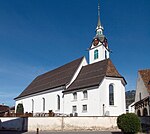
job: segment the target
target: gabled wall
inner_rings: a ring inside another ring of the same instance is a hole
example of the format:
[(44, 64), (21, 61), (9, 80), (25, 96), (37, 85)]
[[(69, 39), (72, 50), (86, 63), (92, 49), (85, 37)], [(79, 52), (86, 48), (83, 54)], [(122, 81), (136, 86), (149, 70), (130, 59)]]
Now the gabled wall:
[(141, 99), (142, 99), (148, 96), (149, 94), (146, 87), (145, 86), (143, 81), (139, 73), (138, 72), (137, 84), (136, 89), (135, 102), (138, 102), (140, 99), (140, 95), (139, 95), (141, 92)]

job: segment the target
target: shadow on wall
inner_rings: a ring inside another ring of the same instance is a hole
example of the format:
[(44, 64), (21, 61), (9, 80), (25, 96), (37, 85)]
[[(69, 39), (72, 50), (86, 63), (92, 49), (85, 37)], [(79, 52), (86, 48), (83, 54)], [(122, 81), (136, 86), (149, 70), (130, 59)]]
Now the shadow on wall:
[(1, 120), (0, 123), (0, 134), (3, 132), (1, 131), (14, 131), (18, 133), (16, 134), (21, 134), (21, 132), (27, 132), (28, 130), (28, 118), (26, 117), (19, 118), (21, 117), (17, 118), (10, 118), (7, 120), (5, 120), (5, 118), (0, 119)]

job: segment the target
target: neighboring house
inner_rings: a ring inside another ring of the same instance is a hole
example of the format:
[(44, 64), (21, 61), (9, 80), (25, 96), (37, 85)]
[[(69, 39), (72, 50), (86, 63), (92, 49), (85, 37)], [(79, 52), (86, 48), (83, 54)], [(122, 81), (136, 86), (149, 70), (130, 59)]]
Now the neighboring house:
[(139, 116), (145, 116), (150, 115), (150, 69), (147, 69), (143, 70), (139, 70), (138, 72), (137, 85), (136, 90), (135, 103), (134, 105), (136, 114)]
[(3, 117), (7, 111), (8, 113), (9, 111), (9, 106), (4, 105), (0, 105), (0, 117)]
[(121, 76), (110, 59), (109, 60), (109, 55), (110, 51), (108, 47), (107, 40), (103, 33), (103, 28), (100, 21), (100, 14), (98, 14), (98, 22), (96, 30), (96, 35), (93, 40), (89, 49), (89, 65), (87, 62), (85, 57), (80, 58), (62, 66), (53, 70), (43, 74), (34, 79), (31, 83), (19, 96), (15, 98), (16, 102), (16, 108), (19, 103), (22, 103), (24, 108), (24, 112), (41, 113), (48, 113), (51, 109), (54, 113), (63, 115), (88, 116), (117, 116), (121, 114), (126, 112), (125, 97), (125, 88), (126, 82), (123, 76)]

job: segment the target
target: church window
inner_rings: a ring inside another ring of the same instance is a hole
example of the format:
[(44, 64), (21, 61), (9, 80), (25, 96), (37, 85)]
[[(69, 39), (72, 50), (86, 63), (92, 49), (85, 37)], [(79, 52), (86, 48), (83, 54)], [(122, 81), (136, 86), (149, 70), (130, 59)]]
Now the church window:
[(43, 103), (43, 111), (45, 111), (45, 98), (42, 99)]
[(34, 100), (32, 98), (32, 114), (34, 111)]
[(83, 98), (86, 99), (88, 98), (88, 95), (86, 90), (84, 91), (83, 92)]
[(98, 50), (95, 50), (94, 53), (94, 60), (98, 59)]
[(73, 99), (76, 100), (77, 100), (77, 93), (75, 91), (73, 94)]
[(109, 86), (109, 105), (114, 105), (114, 87), (111, 83)]
[(83, 105), (82, 107), (82, 111), (85, 112), (87, 112), (87, 105)]
[(107, 59), (107, 51), (105, 49), (105, 59)]
[(139, 100), (141, 100), (141, 91), (139, 94)]
[(60, 97), (61, 96), (57, 95), (57, 109), (60, 110)]
[(72, 112), (75, 113), (77, 112), (77, 106), (72, 106)]

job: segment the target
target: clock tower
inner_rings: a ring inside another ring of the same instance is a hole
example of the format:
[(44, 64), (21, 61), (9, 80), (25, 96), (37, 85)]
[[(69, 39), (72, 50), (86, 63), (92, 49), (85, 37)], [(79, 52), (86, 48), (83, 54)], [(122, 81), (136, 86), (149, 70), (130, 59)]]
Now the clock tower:
[(110, 52), (108, 48), (108, 45), (107, 40), (103, 33), (104, 29), (101, 24), (100, 17), (100, 2), (98, 5), (98, 21), (96, 29), (96, 36), (93, 38), (92, 43), (89, 49), (89, 64), (90, 64), (100, 61), (104, 60), (109, 58), (109, 54)]

